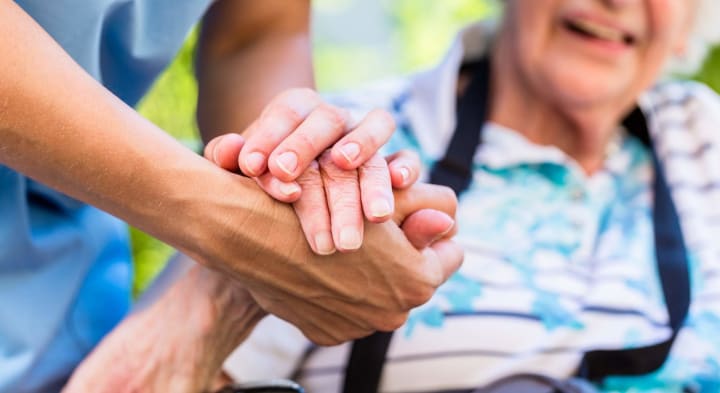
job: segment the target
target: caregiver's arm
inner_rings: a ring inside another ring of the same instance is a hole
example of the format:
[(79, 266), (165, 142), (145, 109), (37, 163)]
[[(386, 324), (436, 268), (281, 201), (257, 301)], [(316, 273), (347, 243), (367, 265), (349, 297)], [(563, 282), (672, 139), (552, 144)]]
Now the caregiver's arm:
[[(191, 204), (193, 200), (209, 196), (200, 195), (203, 187), (209, 193), (228, 183), (232, 185), (230, 189), (243, 190), (243, 203), (252, 203), (253, 191), (244, 192), (244, 187), (230, 176), (189, 151), (168, 135), (140, 116), (92, 78), (71, 59), (62, 48), (13, 1), (0, 0), (0, 146), (0, 163), (49, 185), (71, 196), (99, 207), (175, 245), (192, 244), (198, 232), (188, 230), (189, 224), (177, 209)], [(188, 183), (198, 184), (193, 196), (189, 195)], [(202, 212), (189, 210), (187, 215), (200, 215)]]
[[(358, 337), (376, 329), (390, 329), (402, 323), (410, 309), (428, 300), (435, 290), (461, 262), (462, 254), (457, 245), (446, 240), (421, 251), (415, 250), (395, 223), (386, 222), (373, 228), (361, 249), (349, 255), (325, 257), (314, 256), (305, 242), (300, 226), (290, 207), (273, 201), (250, 180), (227, 172), (191, 152), (124, 104), (89, 76), (13, 1), (0, 0), (0, 162), (82, 201), (98, 206), (181, 250), (197, 261), (239, 280), (263, 309), (276, 314), (299, 326), (310, 338), (322, 343), (332, 343)], [(336, 326), (354, 327), (337, 332)]]

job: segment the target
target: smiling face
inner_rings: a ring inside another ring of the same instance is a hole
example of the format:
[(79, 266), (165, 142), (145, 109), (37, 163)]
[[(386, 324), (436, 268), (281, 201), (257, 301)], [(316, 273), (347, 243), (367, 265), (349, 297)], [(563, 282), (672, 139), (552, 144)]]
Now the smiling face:
[(526, 89), (542, 100), (548, 100), (562, 107), (567, 107), (620, 106), (624, 108), (634, 101), (641, 92), (654, 82), (667, 59), (684, 45), (695, 5), (694, 0), (507, 0), (504, 21), (497, 44), (506, 46), (503, 68), (512, 69)]

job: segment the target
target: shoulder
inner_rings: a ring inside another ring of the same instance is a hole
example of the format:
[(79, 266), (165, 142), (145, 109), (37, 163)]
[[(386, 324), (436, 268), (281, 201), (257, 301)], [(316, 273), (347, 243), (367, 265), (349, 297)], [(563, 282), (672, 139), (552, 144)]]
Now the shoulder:
[(667, 81), (659, 84), (646, 92), (640, 99), (640, 104), (647, 117), (651, 134), (658, 145), (660, 156), (665, 156), (664, 152), (671, 154), (678, 152), (707, 160), (712, 158), (720, 164), (720, 117), (720, 97), (711, 89), (704, 84), (692, 81)]
[(688, 131), (704, 133), (703, 137), (716, 139), (720, 137), (716, 130), (720, 123), (720, 96), (707, 86), (701, 83), (693, 81), (669, 81), (658, 84), (648, 91), (641, 99), (641, 104), (646, 112), (652, 117), (656, 117), (659, 122), (656, 126), (666, 129), (672, 119), (676, 123), (683, 121), (684, 128)]

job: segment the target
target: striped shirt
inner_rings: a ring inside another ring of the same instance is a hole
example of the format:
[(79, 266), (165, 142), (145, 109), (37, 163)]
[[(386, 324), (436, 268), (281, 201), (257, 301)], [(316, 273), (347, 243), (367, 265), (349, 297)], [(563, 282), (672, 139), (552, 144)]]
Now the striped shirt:
[[(535, 145), (516, 132), (487, 122), (474, 162), (472, 186), (459, 197), (457, 240), (466, 251), (464, 266), (425, 305), (413, 311), (391, 342), (380, 386), (382, 392), (410, 392), (474, 388), (513, 373), (534, 372), (562, 378), (573, 375), (585, 350), (633, 348), (664, 341), (669, 336), (668, 319), (656, 268), (652, 215), (652, 155), (640, 141), (620, 131), (607, 152), (604, 168), (589, 176), (559, 148)], [(720, 109), (720, 99), (706, 87), (690, 82), (664, 82), (643, 94), (638, 103), (648, 115), (648, 124), (676, 204), (689, 254), (692, 294), (689, 316), (664, 367), (654, 374), (636, 378), (610, 377), (601, 388), (606, 391), (677, 392), (688, 386), (713, 392), (720, 391), (720, 246), (715, 236), (720, 233)], [(444, 154), (455, 126), (455, 82), (461, 61), (481, 55), (489, 43), (480, 25), (465, 30), (442, 63), (435, 69), (359, 92), (333, 97), (334, 102), (361, 113), (380, 105), (394, 114), (399, 128), (385, 149), (389, 152), (409, 148), (419, 151), (425, 172)], [(226, 371), (241, 380), (294, 375), (309, 392), (340, 392), (350, 344), (326, 348), (314, 348), (295, 328), (269, 317), (226, 362)]]

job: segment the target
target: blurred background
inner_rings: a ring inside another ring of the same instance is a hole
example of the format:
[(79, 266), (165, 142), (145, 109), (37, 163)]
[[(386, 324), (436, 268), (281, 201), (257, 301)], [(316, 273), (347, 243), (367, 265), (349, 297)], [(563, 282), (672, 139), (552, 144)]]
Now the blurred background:
[[(459, 29), (470, 21), (497, 16), (500, 10), (497, 1), (489, 0), (313, 0), (313, 24), (314, 58), (318, 88), (323, 91), (346, 89), (372, 81), (429, 67), (440, 58)], [(138, 106), (140, 113), (193, 149), (200, 149), (194, 115), (197, 89), (193, 76), (192, 61), (196, 32), (192, 32), (174, 61)], [(135, 229), (131, 229), (136, 271), (134, 293), (139, 294), (159, 271), (173, 251), (170, 247)], [(714, 48), (699, 68), (676, 76), (699, 79), (720, 92), (720, 49)]]

